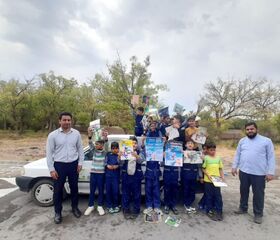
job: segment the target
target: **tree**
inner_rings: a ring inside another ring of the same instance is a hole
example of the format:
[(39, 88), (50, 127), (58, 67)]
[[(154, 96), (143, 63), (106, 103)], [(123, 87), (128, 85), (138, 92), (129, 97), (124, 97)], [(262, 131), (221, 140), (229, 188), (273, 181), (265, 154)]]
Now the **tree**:
[(53, 130), (56, 125), (57, 119), (59, 113), (66, 110), (70, 111), (74, 108), (75, 104), (72, 94), (73, 88), (77, 86), (77, 82), (74, 78), (68, 79), (62, 76), (56, 76), (52, 70), (48, 73), (39, 74), (38, 78), (39, 84), (38, 89), (34, 97), (34, 101), (36, 104), (35, 118), (42, 122), (43, 125), (47, 127), (49, 131)]
[[(128, 69), (121, 61), (119, 57), (113, 64), (107, 66), (108, 70), (108, 75), (100, 74), (96, 74), (91, 83), (94, 90), (99, 110), (103, 112), (106, 116), (106, 121), (110, 126), (119, 122), (114, 116), (119, 116), (118, 120), (125, 117), (127, 121), (120, 121), (120, 126), (126, 128), (131, 128), (132, 121), (131, 112), (136, 107), (131, 104), (131, 99), (133, 95), (148, 96), (153, 96), (153, 104), (157, 104), (157, 95), (159, 91), (167, 90), (166, 85), (156, 85), (151, 79), (151, 74), (147, 71), (150, 64), (150, 58), (147, 56), (143, 63), (138, 62), (137, 58), (134, 55), (130, 60), (130, 68)], [(122, 115), (118, 114), (122, 112)]]
[(0, 96), (1, 113), (3, 120), (4, 129), (6, 129), (8, 120), (13, 128), (17, 131), (22, 132), (23, 128), (23, 120), (27, 110), (27, 103), (29, 95), (28, 96), (28, 91), (32, 84), (33, 79), (27, 80), (23, 83), (16, 79), (12, 79), (7, 82), (1, 81), (0, 85), (0, 89), (1, 97)]
[(219, 78), (216, 83), (211, 82), (205, 85), (205, 93), (201, 99), (200, 99), (199, 103), (203, 105), (202, 109), (209, 111), (212, 113), (215, 119), (217, 128), (221, 128), (221, 120), (226, 120), (237, 117), (252, 118), (256, 118), (260, 116), (260, 109), (263, 114), (267, 115), (279, 99), (279, 88), (275, 88), (270, 85), (267, 85), (267, 81), (265, 79), (259, 80), (252, 80), (251, 78), (247, 78), (243, 80), (237, 80), (231, 79), (226, 81)]

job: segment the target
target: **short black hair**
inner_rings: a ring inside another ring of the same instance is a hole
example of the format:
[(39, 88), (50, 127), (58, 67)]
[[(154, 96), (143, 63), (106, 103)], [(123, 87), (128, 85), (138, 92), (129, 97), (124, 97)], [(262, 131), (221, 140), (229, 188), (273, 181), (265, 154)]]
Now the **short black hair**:
[(144, 108), (143, 107), (139, 107), (136, 109), (142, 112), (144, 112)]
[(102, 145), (104, 145), (105, 141), (103, 140), (99, 140), (95, 142)]
[(248, 122), (245, 124), (245, 129), (249, 126), (253, 125), (257, 130), (258, 128), (256, 122), (252, 121)]
[(135, 141), (138, 143), (137, 137), (136, 136), (132, 136), (131, 135), (130, 140)]
[(179, 115), (176, 115), (172, 118), (175, 118), (179, 120), (181, 124), (182, 122), (183, 124), (183, 117), (182, 116), (178, 114)]
[(61, 112), (59, 115), (59, 120), (63, 119), (62, 118), (62, 116), (70, 116), (72, 120), (72, 114), (69, 112)]
[(119, 148), (119, 143), (117, 142), (112, 142), (111, 145), (111, 149), (115, 148)]
[(193, 116), (188, 117), (187, 121), (195, 121), (196, 116), (193, 115)]
[(209, 142), (205, 144), (206, 149), (211, 149), (212, 148), (216, 149), (216, 144), (213, 142)]

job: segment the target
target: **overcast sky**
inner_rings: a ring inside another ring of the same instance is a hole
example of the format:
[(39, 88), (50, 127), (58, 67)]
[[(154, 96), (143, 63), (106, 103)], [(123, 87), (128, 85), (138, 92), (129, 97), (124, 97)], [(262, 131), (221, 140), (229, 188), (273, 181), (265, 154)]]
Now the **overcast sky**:
[(0, 0), (0, 78), (6, 80), (12, 77), (23, 79), (51, 70), (58, 74), (75, 77), (80, 82), (85, 82), (97, 72), (106, 72), (106, 63), (112, 63), (116, 58), (118, 50), (123, 62), (127, 62), (132, 55), (136, 55), (141, 62), (149, 54), (151, 58), (151, 65), (149, 69), (152, 74), (152, 80), (156, 83), (166, 83), (171, 91), (160, 94), (161, 101), (173, 108), (173, 104), (177, 102), (183, 105), (189, 110), (194, 110), (205, 83), (216, 80), (218, 76), (226, 79), (233, 76), (238, 80), (250, 75), (254, 78), (265, 77), (272, 81), (280, 84), (280, 0), (178, 0), (174, 1), (160, 0), (53, 0)]

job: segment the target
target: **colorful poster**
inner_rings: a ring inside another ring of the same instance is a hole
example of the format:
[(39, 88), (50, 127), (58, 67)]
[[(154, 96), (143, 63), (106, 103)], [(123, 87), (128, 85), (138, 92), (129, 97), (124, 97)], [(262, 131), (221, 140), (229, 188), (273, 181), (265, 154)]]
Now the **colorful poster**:
[(206, 140), (207, 136), (207, 129), (204, 127), (199, 127), (197, 132), (196, 133), (191, 136), (193, 137), (191, 137), (193, 141), (200, 144), (204, 144)]
[(165, 165), (168, 166), (179, 166), (177, 167), (183, 166), (183, 153), (182, 144), (183, 143), (174, 141), (170, 141), (166, 144), (165, 155)]
[(203, 162), (203, 161), (201, 157), (201, 152), (199, 151), (188, 150), (184, 151), (184, 163), (197, 164), (202, 164)]
[(147, 137), (149, 138), (146, 138), (145, 146), (146, 150), (146, 161), (163, 161), (163, 149), (164, 143), (162, 138), (153, 138)]
[(132, 155), (133, 151), (133, 141), (131, 140), (121, 140), (119, 143), (121, 156), (121, 160), (131, 160), (136, 158)]

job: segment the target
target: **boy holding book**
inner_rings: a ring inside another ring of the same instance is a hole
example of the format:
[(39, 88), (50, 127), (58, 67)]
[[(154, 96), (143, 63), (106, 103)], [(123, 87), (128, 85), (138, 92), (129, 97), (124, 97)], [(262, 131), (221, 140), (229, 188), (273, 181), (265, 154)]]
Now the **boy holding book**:
[[(205, 193), (206, 203), (206, 210), (207, 214), (212, 220), (217, 221), (222, 221), (223, 219), (223, 203), (222, 198), (221, 191), (220, 187), (215, 187), (211, 180), (211, 176), (220, 177), (224, 182), (223, 164), (221, 158), (218, 156), (216, 156), (216, 145), (213, 143), (207, 143), (206, 146), (206, 154), (204, 158), (204, 162), (202, 166), (204, 174)], [(215, 209), (215, 211), (212, 210)]]
[[(122, 202), (123, 212), (125, 219), (134, 219), (138, 216), (140, 212), (141, 198), (141, 183), (143, 179), (143, 174), (142, 170), (141, 165), (145, 158), (141, 151), (138, 148), (138, 142), (136, 137), (132, 137), (131, 139), (133, 142), (133, 152), (132, 154), (135, 159), (129, 160), (124, 160), (122, 167)], [(134, 204), (133, 205), (133, 212), (130, 211), (130, 203)]]

